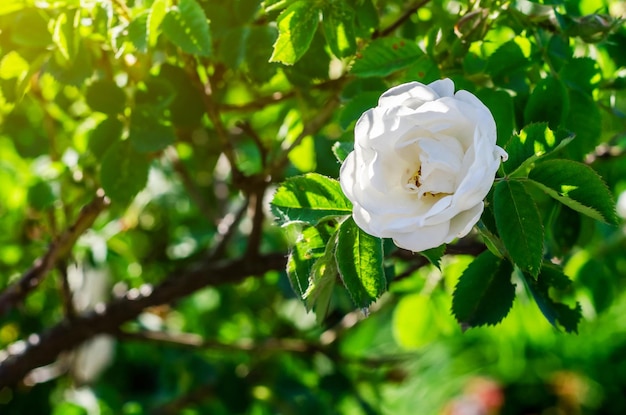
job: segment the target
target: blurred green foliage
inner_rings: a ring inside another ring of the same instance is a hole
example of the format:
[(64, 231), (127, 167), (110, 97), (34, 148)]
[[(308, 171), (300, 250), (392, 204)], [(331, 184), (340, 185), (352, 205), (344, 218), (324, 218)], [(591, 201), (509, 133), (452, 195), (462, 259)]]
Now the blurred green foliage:
[[(515, 166), (525, 169), (524, 160), (555, 150), (560, 157), (582, 162), (602, 177), (622, 216), (614, 226), (594, 220), (553, 200), (538, 186), (524, 186), (539, 208), (545, 243), (542, 255), (559, 263), (572, 283), (548, 290), (542, 278), (560, 279), (547, 271), (527, 288), (521, 271), (514, 280), (517, 301), (501, 324), (462, 331), (451, 313), (453, 291), (462, 273), (486, 247), (476, 234), (450, 247), (436, 267), (441, 253), (409, 254), (383, 245), (388, 291), (367, 310), (358, 309), (337, 280), (323, 294), (331, 306), (319, 325), (300, 299), (308, 279), (290, 281), (283, 266), (236, 284), (209, 285), (180, 300), (154, 303), (107, 337), (96, 337), (32, 372), (14, 388), (0, 388), (1, 414), (416, 414), (458, 414), (478, 406), (499, 414), (626, 414), (626, 295), (626, 233), (624, 229), (626, 178), (626, 36), (624, 3), (616, 0), (511, 1), (289, 0), (58, 0), (52, 1), (2, 0), (0, 10), (0, 287), (7, 291), (69, 231), (103, 188), (111, 202), (71, 247), (71, 255), (58, 255), (49, 273), (23, 300), (0, 315), (0, 360), (16, 354), (31, 336), (124, 295), (146, 294), (162, 281), (176, 281), (176, 272), (209, 255), (213, 261), (255, 262), (263, 253), (288, 253), (290, 243), (303, 260), (293, 266), (313, 266), (305, 260), (324, 255), (324, 239), (332, 227), (305, 236), (318, 242), (314, 251), (297, 250), (298, 227), (279, 229), (267, 205), (277, 186), (287, 178), (312, 171), (337, 178), (340, 158), (349, 150), (355, 121), (388, 87), (413, 80), (427, 83), (445, 76), (480, 97), (495, 115), (500, 146), (530, 130), (549, 131), (569, 143), (556, 150), (537, 138)], [(579, 302), (583, 317), (577, 335), (567, 334), (548, 324), (532, 297), (570, 307)], [(559, 178), (539, 171), (535, 180), (548, 188)], [(482, 219), (486, 230), (496, 229), (489, 208)]]

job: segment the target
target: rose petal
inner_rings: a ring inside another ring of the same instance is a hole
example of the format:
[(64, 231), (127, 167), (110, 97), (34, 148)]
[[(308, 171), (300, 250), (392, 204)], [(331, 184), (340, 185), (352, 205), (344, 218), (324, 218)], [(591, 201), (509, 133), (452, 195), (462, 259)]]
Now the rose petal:
[(393, 238), (395, 244), (400, 247), (415, 252), (419, 252), (441, 245), (448, 238), (449, 222), (445, 222), (440, 224), (432, 226), (425, 226), (416, 231), (403, 233), (396, 233)]
[(440, 80), (437, 80), (427, 85), (440, 96), (438, 97), (450, 97), (454, 96), (454, 83), (451, 79), (448, 78)]
[(467, 235), (479, 220), (484, 209), (484, 203), (480, 202), (479, 204), (468, 210), (462, 212), (451, 220), (449, 234), (450, 240), (446, 241), (446, 243), (452, 242), (453, 239), (457, 238), (461, 238)]
[(394, 87), (383, 93), (379, 99), (378, 105), (381, 107), (397, 107), (404, 106), (413, 109), (417, 108), (427, 102), (440, 98), (440, 95), (428, 86), (425, 85), (418, 82), (411, 82)]

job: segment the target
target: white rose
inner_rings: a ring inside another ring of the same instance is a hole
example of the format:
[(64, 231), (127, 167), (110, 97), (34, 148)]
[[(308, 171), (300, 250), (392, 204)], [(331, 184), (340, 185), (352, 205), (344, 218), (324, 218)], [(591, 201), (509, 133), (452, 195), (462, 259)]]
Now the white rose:
[(355, 147), (341, 166), (340, 181), (343, 191), (353, 204), (353, 217), (358, 226), (371, 235), (384, 238), (392, 238), (399, 247), (417, 252), (432, 248), (466, 235), (478, 221), (484, 209), (483, 201), (490, 189), (501, 160), (506, 161), (507, 153), (496, 145), (496, 124), (488, 108), (472, 94), (463, 90), (454, 93), (454, 84), (449, 78), (426, 85), (416, 82), (403, 84), (390, 89), (381, 96), (377, 106), (365, 112), (355, 125)]

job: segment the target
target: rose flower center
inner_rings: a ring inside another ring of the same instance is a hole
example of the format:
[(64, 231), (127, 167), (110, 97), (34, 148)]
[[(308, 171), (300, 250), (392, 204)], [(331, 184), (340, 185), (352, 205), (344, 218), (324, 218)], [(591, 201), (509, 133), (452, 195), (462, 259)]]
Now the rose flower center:
[(409, 167), (405, 171), (406, 182), (404, 188), (411, 193), (416, 193), (419, 199), (426, 197), (439, 199), (443, 196), (453, 194), (458, 185), (463, 157), (463, 149), (459, 141), (451, 137), (444, 136), (435, 138), (423, 138), (416, 143), (418, 158), (417, 163), (417, 169), (412, 172)]

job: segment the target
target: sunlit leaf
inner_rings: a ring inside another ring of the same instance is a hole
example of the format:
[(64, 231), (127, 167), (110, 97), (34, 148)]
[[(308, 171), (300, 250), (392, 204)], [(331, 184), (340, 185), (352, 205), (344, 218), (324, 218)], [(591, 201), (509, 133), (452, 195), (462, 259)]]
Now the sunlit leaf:
[[(526, 39), (518, 37), (518, 38), (506, 42), (499, 46), (494, 53), (489, 56), (487, 63), (486, 72), (490, 74), (492, 77), (497, 78), (505, 76), (514, 70), (518, 70), (530, 64), (530, 46), (519, 41), (525, 41)], [(524, 50), (520, 44), (521, 42), (524, 47), (528, 46), (528, 50)]]
[(546, 155), (559, 150), (570, 143), (575, 138), (573, 134), (561, 129), (554, 131), (550, 129), (546, 123), (537, 123), (528, 125), (521, 131), (510, 138), (505, 147), (509, 157), (506, 163), (503, 163), (502, 167), (507, 174), (514, 175), (518, 173), (525, 176), (532, 165), (540, 158)]
[(325, 36), (332, 53), (339, 58), (347, 57), (355, 53), (357, 45), (354, 25), (355, 21), (355, 11), (344, 1), (337, 1), (333, 2), (329, 2), (323, 10), (323, 27)]
[(615, 203), (610, 192), (601, 177), (590, 167), (584, 164), (569, 160), (556, 159), (539, 163), (530, 171), (529, 176), (531, 183), (537, 186), (552, 197), (570, 208), (582, 213), (597, 220), (616, 225), (618, 221), (615, 211)]
[(323, 255), (327, 244), (333, 234), (332, 228), (322, 225), (315, 227), (311, 226), (304, 228), (298, 239), (290, 251), (287, 266), (287, 272), (292, 288), (302, 301), (309, 285), (309, 280), (315, 261)]
[(69, 60), (74, 59), (78, 49), (78, 43), (79, 37), (76, 33), (80, 16), (79, 10), (78, 9), (71, 12), (65, 12), (60, 14), (54, 24), (53, 36), (53, 40), (58, 49), (65, 58)]
[(212, 53), (211, 37), (209, 23), (201, 6), (194, 0), (180, 0), (179, 4), (169, 10), (163, 19), (161, 28), (164, 34), (177, 46), (186, 53), (206, 57), (210, 57)]
[(339, 162), (343, 162), (348, 155), (354, 148), (354, 142), (336, 142), (332, 147), (333, 153)]
[(0, 15), (4, 15), (7, 14), (20, 10), (21, 10), (28, 6), (24, 0), (4, 0), (0, 5)]
[(318, 322), (322, 322), (328, 313), (333, 290), (336, 284), (338, 272), (334, 254), (336, 245), (336, 238), (331, 237), (327, 243), (323, 255), (316, 259), (311, 269), (308, 288), (303, 295), (307, 309), (314, 312)]
[(148, 45), (153, 48), (156, 44), (161, 31), (160, 27), (163, 20), (166, 14), (167, 10), (166, 11), (167, 4), (166, 0), (156, 0), (152, 5), (148, 17), (147, 23), (147, 27)]
[(343, 193), (338, 181), (315, 173), (308, 174), (287, 179), (278, 189), (271, 203), (272, 211), (281, 225), (292, 222), (302, 222), (314, 225), (326, 218), (337, 216), (350, 215), (352, 211), (352, 205)]
[(279, 35), (273, 48), (273, 52), (270, 58), (270, 62), (280, 62), (287, 65), (292, 65), (300, 59), (308, 49), (315, 33), (319, 22), (319, 10), (315, 3), (302, 0), (293, 2), (289, 7), (282, 11), (277, 21), (279, 31)]

